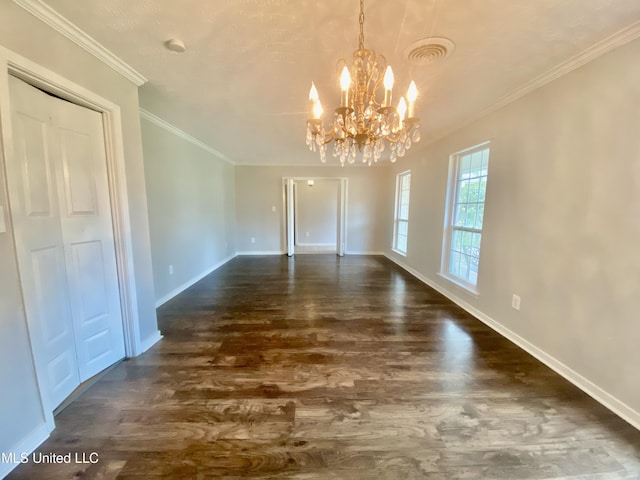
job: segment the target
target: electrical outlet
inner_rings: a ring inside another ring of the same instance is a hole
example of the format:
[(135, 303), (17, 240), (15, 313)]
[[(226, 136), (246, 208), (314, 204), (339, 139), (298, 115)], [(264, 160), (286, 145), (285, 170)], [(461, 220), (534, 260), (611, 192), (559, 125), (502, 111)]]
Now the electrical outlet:
[(305, 237), (310, 237), (310, 232), (305, 232)]
[(521, 299), (519, 295), (513, 294), (512, 299), (512, 308), (519, 311), (520, 309)]
[(174, 271), (173, 265), (169, 265), (168, 269), (169, 271), (169, 275), (173, 275)]
[(255, 244), (255, 237), (251, 237), (250, 241), (251, 241), (252, 244)]

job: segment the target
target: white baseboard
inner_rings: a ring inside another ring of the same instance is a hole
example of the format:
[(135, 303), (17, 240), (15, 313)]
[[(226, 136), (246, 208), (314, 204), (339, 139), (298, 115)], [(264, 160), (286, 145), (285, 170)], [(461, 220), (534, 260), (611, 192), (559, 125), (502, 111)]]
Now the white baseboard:
[(335, 249), (337, 248), (335, 243), (302, 243), (300, 242), (295, 245), (297, 248), (298, 246), (303, 247), (314, 247), (327, 248), (331, 248)]
[(384, 256), (421, 281), (446, 297), (504, 337), (524, 350), (590, 396), (639, 430), (640, 430), (640, 413), (604, 390), (548, 353), (536, 346), (487, 315), (480, 311), (437, 283), (385, 252)]
[[(259, 256), (280, 255), (284, 255), (288, 252), (284, 251), (238, 251), (237, 256)], [(387, 255), (381, 251), (345, 251), (345, 255), (364, 255), (383, 256)]]
[(203, 278), (219, 268), (237, 256), (234, 254), (220, 261), (203, 272), (189, 280), (163, 296), (160, 299), (156, 300), (155, 306), (156, 309), (199, 281)]
[(308, 250), (303, 250), (301, 251), (297, 251), (296, 250), (295, 255), (329, 255), (329, 254), (333, 255), (337, 255), (337, 251), (335, 250), (329, 251), (331, 250), (312, 250), (314, 251)]
[(346, 256), (347, 255), (364, 255), (381, 256), (385, 256), (387, 255), (383, 252), (377, 251), (352, 251), (349, 250), (345, 251)]
[[(9, 452), (2, 452), (7, 453), (19, 462), (22, 454), (30, 455), (36, 449), (48, 438), (53, 428), (53, 427), (44, 422), (32, 432), (14, 448)], [(21, 463), (4, 463), (0, 462), (0, 479), (6, 476), (17, 467)]]
[(282, 255), (286, 254), (286, 251), (238, 251), (237, 254), (239, 256), (265, 256), (278, 255)]
[(140, 354), (144, 353), (163, 338), (162, 334), (158, 329), (150, 338), (142, 342), (141, 343), (140, 350)]

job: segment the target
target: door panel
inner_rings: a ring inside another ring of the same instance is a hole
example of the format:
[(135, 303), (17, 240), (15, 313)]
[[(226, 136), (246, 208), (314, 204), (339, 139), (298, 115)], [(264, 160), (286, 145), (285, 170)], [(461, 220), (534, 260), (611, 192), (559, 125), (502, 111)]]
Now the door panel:
[(21, 143), (18, 147), (21, 151), (21, 162), (26, 214), (31, 216), (36, 215), (49, 215), (51, 211), (49, 199), (51, 194), (49, 169), (47, 164), (46, 139), (48, 127), (45, 121), (31, 117), (21, 112), (17, 112), (16, 129)]
[(33, 352), (45, 401), (54, 409), (79, 385), (79, 374), (76, 356), (74, 332), (71, 319), (62, 234), (58, 209), (58, 203), (49, 147), (51, 142), (52, 131), (48, 96), (11, 77), (10, 84), (15, 150), (6, 165), (11, 203), (11, 211), (15, 229), (16, 247), (24, 300)]
[(72, 262), (70, 276), (77, 301), (74, 317), (75, 328), (78, 333), (78, 356), (81, 364), (80, 368), (81, 376), (91, 376), (96, 372), (100, 371), (124, 356), (124, 352), (113, 348), (124, 344), (118, 343), (120, 337), (112, 333), (112, 311), (118, 308), (110, 308), (109, 289), (105, 267), (102, 242), (96, 241), (72, 244), (71, 249)]
[(60, 130), (61, 146), (61, 153), (62, 157), (67, 215), (97, 215), (96, 184), (91, 157), (91, 139), (88, 135), (68, 130)]
[(100, 365), (104, 360), (104, 359), (109, 357), (112, 351), (112, 343), (109, 329), (105, 328), (96, 333), (87, 337), (79, 347), (81, 351), (79, 355), (88, 359), (87, 368), (95, 368), (95, 365)]
[(101, 114), (68, 102), (57, 101), (54, 114), (58, 147), (51, 155), (59, 159), (55, 164), (60, 166), (56, 171), (61, 206), (60, 211), (63, 240), (67, 254), (67, 266), (73, 323), (75, 331), (80, 379), (84, 381), (124, 357), (124, 340), (111, 213), (103, 127)]
[[(78, 384), (79, 380), (73, 333), (69, 319), (69, 309), (67, 300), (56, 285), (64, 284), (66, 280), (62, 274), (64, 270), (64, 259), (60, 258), (61, 249), (53, 247), (32, 252), (32, 277), (34, 282), (33, 289), (35, 303), (32, 307), (37, 319), (41, 319), (41, 339), (44, 351), (48, 353), (48, 376), (52, 397), (57, 405), (68, 396)], [(58, 321), (47, 321), (49, 319)]]
[[(56, 406), (60, 404), (75, 388), (78, 384), (78, 378), (75, 357), (72, 352), (67, 351), (63, 351), (60, 355), (48, 363), (48, 377), (52, 380), (51, 391), (52, 396), (55, 400)], [(70, 390), (69, 385), (74, 385)]]
[(96, 241), (71, 244), (72, 266), (72, 274), (75, 278), (83, 280), (81, 284), (77, 285), (79, 322), (84, 326), (108, 314), (108, 300), (101, 242)]
[[(33, 284), (34, 306), (39, 315), (44, 318), (48, 315), (55, 318), (59, 318), (68, 315), (68, 307), (62, 296), (58, 294), (58, 289), (51, 287), (65, 281), (63, 276), (64, 268), (64, 261), (59, 258), (60, 249), (54, 246), (37, 250), (31, 252), (31, 260)], [(66, 335), (71, 333), (70, 324), (63, 322), (44, 322), (42, 328), (42, 338), (46, 345), (51, 345)]]

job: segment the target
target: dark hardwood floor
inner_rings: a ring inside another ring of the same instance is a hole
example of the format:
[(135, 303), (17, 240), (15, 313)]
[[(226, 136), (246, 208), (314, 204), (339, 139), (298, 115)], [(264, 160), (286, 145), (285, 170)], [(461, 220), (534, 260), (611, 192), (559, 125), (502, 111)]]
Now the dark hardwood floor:
[(295, 257), (238, 257), (159, 309), (159, 323), (165, 339), (142, 356), (119, 364), (56, 417), (57, 428), (38, 452), (98, 454), (97, 464), (24, 464), (11, 473), (10, 479), (118, 478), (123, 479), (185, 478), (352, 479), (518, 479), (640, 479), (640, 433), (542, 364), (382, 257), (305, 256)]

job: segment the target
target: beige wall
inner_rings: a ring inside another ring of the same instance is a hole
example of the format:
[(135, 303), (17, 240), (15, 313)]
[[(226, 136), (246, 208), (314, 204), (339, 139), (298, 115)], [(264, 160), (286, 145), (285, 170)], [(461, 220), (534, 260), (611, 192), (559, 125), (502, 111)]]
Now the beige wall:
[[(143, 343), (157, 334), (148, 228), (137, 88), (104, 64), (10, 1), (1, 1), (0, 6), (0, 45), (62, 76), (121, 106), (132, 240), (140, 339)], [(42, 428), (44, 420), (42, 409), (36, 391), (36, 382), (20, 294), (15, 255), (11, 229), (6, 233), (0, 233), (0, 350), (3, 360), (0, 364), (0, 383), (4, 387), (0, 398), (0, 451), (8, 452), (22, 441), (30, 438), (38, 428)], [(4, 179), (0, 183), (0, 201), (8, 218), (7, 198)], [(0, 172), (4, 172), (4, 166), (0, 164)]]
[(295, 205), (296, 213), (295, 217), (296, 221), (297, 245), (328, 246), (337, 247), (339, 191), (340, 182), (336, 180), (330, 180), (316, 179), (313, 186), (309, 186), (307, 180), (296, 181), (296, 200)]
[[(394, 168), (394, 173), (411, 167), (412, 177), (408, 255), (405, 260), (388, 249), (387, 254), (405, 263), (441, 289), (445, 289), (543, 354), (549, 355), (558, 368), (622, 411), (640, 422), (640, 384), (637, 370), (640, 363), (640, 198), (640, 61), (640, 41), (634, 41), (534, 92), (438, 142)], [(439, 276), (449, 154), (491, 139), (491, 150), (477, 299)], [(522, 297), (521, 311), (511, 309), (511, 296), (515, 293)], [(385, 201), (393, 202), (392, 192)]]
[[(283, 210), (283, 196), (282, 177), (320, 178), (325, 177), (339, 178), (348, 177), (347, 222), (347, 240), (346, 253), (382, 252), (387, 244), (385, 221), (387, 209), (386, 197), (388, 169), (384, 167), (357, 167), (345, 168), (329, 166), (307, 167), (277, 167), (237, 166), (236, 174), (237, 249), (239, 253), (254, 252), (284, 253), (286, 249), (285, 228)], [(251, 243), (251, 237), (255, 238), (255, 243)]]
[[(145, 157), (145, 173), (146, 179), (156, 302), (161, 303), (228, 258), (235, 255), (235, 195), (234, 166), (218, 159), (214, 155), (143, 118), (142, 123), (142, 134)], [(169, 274), (169, 265), (173, 266), (173, 275)]]

